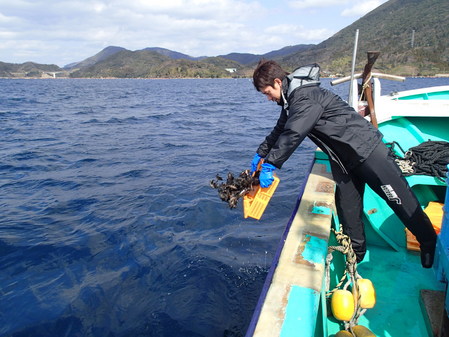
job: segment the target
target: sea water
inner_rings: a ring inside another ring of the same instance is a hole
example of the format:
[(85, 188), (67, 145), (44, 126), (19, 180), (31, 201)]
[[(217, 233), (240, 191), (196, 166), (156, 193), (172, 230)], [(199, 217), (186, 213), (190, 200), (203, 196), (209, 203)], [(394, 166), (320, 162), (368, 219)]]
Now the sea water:
[[(283, 232), (297, 201), (297, 196), (309, 168), (315, 146), (307, 139), (278, 172), (281, 182), (261, 220), (243, 219), (241, 202), (237, 209), (229, 209), (208, 184), (217, 174), (238, 173), (248, 168), (258, 145), (271, 130), (279, 116), (279, 107), (257, 92), (249, 79), (186, 79), (152, 80), (50, 79), (46, 80), (0, 79), (0, 336), (122, 336), (189, 337), (244, 336), (260, 291)], [(447, 79), (408, 79), (405, 83), (387, 82), (383, 85), (386, 92), (447, 83)], [(345, 85), (331, 89), (328, 79), (323, 79), (323, 86), (347, 97)]]

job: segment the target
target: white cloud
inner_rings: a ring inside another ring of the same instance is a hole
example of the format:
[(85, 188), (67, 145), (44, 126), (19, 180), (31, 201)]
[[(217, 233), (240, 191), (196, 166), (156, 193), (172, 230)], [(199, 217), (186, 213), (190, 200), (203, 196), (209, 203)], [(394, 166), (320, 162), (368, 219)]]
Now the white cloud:
[[(290, 45), (305, 43), (319, 43), (351, 22), (339, 15), (347, 7), (345, 15), (356, 11), (355, 0), (279, 0), (275, 2), (269, 0), (82, 0), (0, 0), (0, 61), (17, 63), (31, 60), (40, 63), (54, 63), (61, 65), (82, 60), (97, 53), (103, 48), (112, 45), (134, 50), (150, 47), (162, 47), (188, 54), (192, 56), (211, 56), (236, 52), (247, 52), (261, 54)], [(365, 0), (365, 4), (375, 0)]]
[(326, 28), (312, 29), (308, 29), (301, 25), (283, 24), (269, 27), (265, 29), (265, 32), (270, 35), (271, 34), (275, 36), (285, 36), (294, 37), (298, 41), (314, 41), (312, 42), (320, 41), (328, 37), (334, 33)]
[[(161, 14), (167, 15), (172, 18), (176, 18), (210, 20), (233, 20), (239, 22), (248, 19), (264, 9), (255, 1), (249, 2), (242, 0), (171, 0), (167, 1), (153, 0), (140, 0), (125, 5), (134, 11), (146, 14), (154, 15)], [(116, 0), (118, 2), (122, 1), (127, 4), (130, 1)]]
[(289, 1), (290, 8), (291, 7), (297, 9), (318, 8), (333, 6), (338, 5), (343, 5), (351, 1), (349, 0), (297, 0), (293, 1)]
[(4, 15), (1, 12), (0, 14), (0, 24), (9, 24), (14, 23), (18, 21), (18, 18)]
[(387, 1), (385, 0), (372, 0), (368, 1), (362, 2), (356, 4), (352, 7), (346, 9), (341, 12), (342, 16), (353, 16), (360, 17), (366, 14), (379, 6), (383, 3)]
[[(36, 43), (36, 54), (45, 53), (44, 45), (69, 45), (71, 40), (75, 49), (88, 45), (98, 45), (96, 52), (105, 46), (118, 45), (133, 50), (153, 46), (169, 48), (196, 56), (217, 51), (228, 53), (219, 46), (234, 46), (250, 38), (241, 33), (246, 30), (245, 25), (254, 21), (254, 17), (263, 15), (264, 8), (256, 2), (249, 2), (242, 0), (142, 0), (138, 1), (120, 0), (86, 2), (79, 0), (58, 1), (54, 0), (18, 0), (7, 3), (8, 0), (0, 0), (0, 30), (2, 39), (14, 35), (21, 41), (45, 40), (40, 49)], [(18, 40), (15, 45), (16, 50), (23, 49)], [(16, 26), (11, 26), (10, 22), (16, 22)]]
[[(331, 7), (339, 7), (343, 8), (341, 15), (346, 17), (351, 16), (357, 16), (359, 17), (364, 15), (370, 11), (376, 8), (388, 0), (293, 0), (289, 2), (289, 7), (296, 9), (313, 9)], [(350, 5), (352, 7), (345, 8)]]

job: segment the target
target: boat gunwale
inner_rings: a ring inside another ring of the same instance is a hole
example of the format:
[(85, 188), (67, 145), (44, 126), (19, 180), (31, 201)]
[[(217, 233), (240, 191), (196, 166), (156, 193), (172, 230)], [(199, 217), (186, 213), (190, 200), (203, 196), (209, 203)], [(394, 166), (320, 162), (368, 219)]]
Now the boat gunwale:
[(277, 248), (276, 252), (274, 256), (259, 297), (258, 301), (254, 310), (252, 318), (248, 327), (245, 337), (251, 337), (254, 333), (266, 298), (271, 285), (277, 267), (288, 235), (292, 224), (297, 212), (299, 208), (307, 185), (308, 180), (316, 161), (316, 157), (312, 158), (312, 159), (304, 179), (303, 179), (294, 210), (292, 212), (289, 220), (286, 226)]

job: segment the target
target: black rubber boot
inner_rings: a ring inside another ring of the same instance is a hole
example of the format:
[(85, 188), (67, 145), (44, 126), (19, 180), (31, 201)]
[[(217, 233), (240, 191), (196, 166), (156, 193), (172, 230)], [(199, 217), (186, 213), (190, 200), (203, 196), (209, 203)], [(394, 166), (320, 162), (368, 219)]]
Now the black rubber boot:
[(435, 240), (426, 242), (421, 244), (420, 243), (421, 257), (421, 263), (424, 268), (431, 268), (433, 264), (434, 260), (436, 245), (436, 238)]

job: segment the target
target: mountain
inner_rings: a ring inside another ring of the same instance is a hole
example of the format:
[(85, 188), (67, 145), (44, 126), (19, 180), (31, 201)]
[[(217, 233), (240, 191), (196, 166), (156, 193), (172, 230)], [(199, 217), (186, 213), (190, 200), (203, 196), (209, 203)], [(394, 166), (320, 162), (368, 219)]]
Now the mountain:
[[(258, 55), (246, 53), (232, 53), (225, 55), (220, 55), (216, 57), (235, 61), (239, 63), (245, 65), (257, 62), (262, 58), (270, 58), (284, 56), (309, 48), (314, 45), (297, 45), (295, 46), (290, 46), (261, 55)], [(121, 47), (109, 46), (104, 49), (95, 55), (86, 59), (83, 61), (72, 63), (64, 67), (64, 69), (72, 69), (79, 68), (77, 69), (88, 67), (106, 59), (111, 56), (121, 51), (128, 50)], [(203, 60), (207, 58), (206, 56), (194, 57), (178, 52), (163, 48), (155, 47), (142, 48), (142, 51), (151, 51), (175, 60), (183, 59), (195, 61)]]
[(149, 47), (142, 50), (145, 50), (154, 51), (162, 55), (168, 56), (172, 59), (177, 59), (196, 60), (200, 60), (206, 58), (204, 57), (194, 57), (178, 52), (163, 48), (155, 47)]
[(256, 63), (262, 58), (269, 59), (277, 58), (282, 57), (302, 51), (309, 49), (315, 45), (311, 44), (299, 44), (301, 45), (289, 46), (285, 47), (281, 49), (273, 51), (263, 54), (237, 53), (232, 53), (218, 56), (220, 57), (232, 60), (240, 63), (244, 65), (248, 65)]
[(122, 50), (95, 64), (75, 71), (70, 74), (71, 77), (104, 78), (112, 77), (121, 78), (162, 78), (205, 77), (211, 78), (220, 77), (230, 77), (231, 73), (225, 69), (230, 68), (237, 70), (241, 65), (233, 61), (217, 57), (208, 58), (198, 61), (183, 59), (173, 59), (156, 51), (150, 50), (142, 50), (136, 51)]
[(126, 50), (125, 48), (113, 46), (110, 46), (105, 48), (101, 51), (93, 56), (86, 59), (80, 62), (77, 62), (69, 64), (63, 67), (64, 69), (71, 70), (77, 68), (82, 68), (91, 66), (98, 62), (102, 61), (115, 54), (121, 51)]
[(267, 59), (277, 58), (286, 56), (307, 50), (316, 45), (313, 44), (299, 44), (301, 45), (289, 46), (285, 47), (281, 49), (264, 54), (263, 57)]
[(346, 74), (350, 72), (355, 33), (359, 29), (358, 47), (356, 67), (360, 72), (366, 62), (366, 52), (375, 50), (381, 53), (374, 67), (379, 71), (400, 75), (433, 75), (437, 73), (449, 73), (449, 0), (389, 0), (339, 32), (330, 38), (307, 50), (280, 58), (279, 62), (290, 71), (300, 65), (318, 62), (325, 73), (339, 73)]
[(245, 77), (250, 76), (250, 69), (244, 65), (256, 62), (263, 57), (276, 56), (285, 56), (299, 50), (307, 50), (312, 45), (299, 45), (286, 47), (263, 55), (245, 54), (232, 53), (227, 55), (215, 57), (194, 57), (181, 53), (162, 48), (155, 47), (151, 47), (136, 51), (130, 51), (126, 49), (118, 47), (108, 47), (97, 54), (83, 61), (71, 66), (73, 71), (70, 76), (73, 77), (135, 77), (140, 78), (157, 77)]
[(71, 77), (117, 77), (121, 78), (132, 77), (145, 77), (146, 73), (156, 66), (171, 59), (168, 57), (152, 51), (131, 51), (124, 49), (113, 54), (106, 58), (88, 66), (83, 67), (71, 73)]
[(56, 65), (52, 65), (40, 64), (32, 62), (28, 62), (21, 64), (17, 64), (0, 62), (0, 77), (53, 77), (53, 73), (64, 71)]
[(130, 51), (121, 47), (111, 46), (104, 49), (95, 55), (84, 60), (65, 66), (63, 70), (54, 65), (40, 65), (30, 62), (19, 65), (0, 62), (0, 77), (50, 76), (53, 71), (60, 76), (83, 77), (250, 77), (255, 65), (261, 58), (275, 59), (287, 70), (292, 70), (298, 66), (317, 62), (321, 65), (323, 75), (336, 74), (349, 74), (351, 66), (355, 31), (359, 30), (358, 50), (356, 64), (357, 70), (361, 71), (366, 61), (366, 52), (376, 50), (382, 52), (374, 67), (376, 71), (399, 75), (433, 75), (437, 73), (449, 73), (449, 0), (389, 0), (380, 6), (318, 45), (298, 45), (290, 46), (261, 55), (246, 53), (232, 53), (215, 57), (192, 57), (188, 55), (162, 48), (154, 47), (136, 51)]
[(260, 55), (258, 55), (247, 53), (229, 53), (231, 54), (223, 55), (219, 55), (219, 57), (220, 57), (235, 61), (241, 64), (249, 64), (253, 63), (258, 62), (258, 60), (262, 58)]

